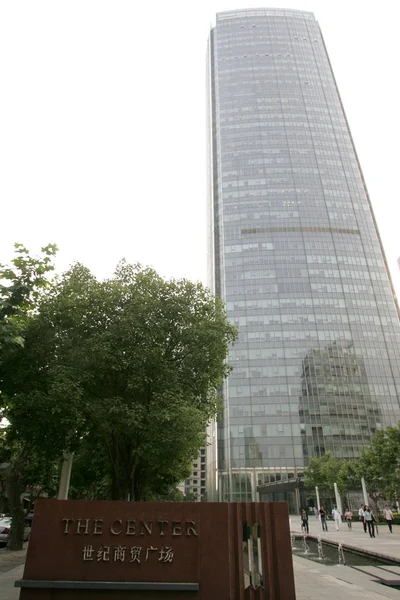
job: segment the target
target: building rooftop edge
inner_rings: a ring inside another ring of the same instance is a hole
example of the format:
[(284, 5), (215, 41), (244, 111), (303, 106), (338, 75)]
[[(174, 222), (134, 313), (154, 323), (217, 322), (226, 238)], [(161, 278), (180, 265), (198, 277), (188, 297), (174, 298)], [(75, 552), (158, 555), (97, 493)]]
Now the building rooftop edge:
[(271, 8), (266, 7), (262, 8), (257, 8), (235, 9), (216, 13), (216, 21), (223, 20), (243, 16), (268, 16), (274, 13), (285, 13), (288, 17), (291, 13), (294, 16), (303, 16), (315, 20), (315, 16), (313, 12), (307, 11), (303, 11), (298, 9), (282, 8)]

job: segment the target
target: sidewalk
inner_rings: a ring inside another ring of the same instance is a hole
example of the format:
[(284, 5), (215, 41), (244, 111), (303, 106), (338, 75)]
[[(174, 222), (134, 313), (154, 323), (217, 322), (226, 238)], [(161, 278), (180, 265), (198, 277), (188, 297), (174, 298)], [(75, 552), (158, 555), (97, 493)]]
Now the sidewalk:
[(4, 573), (20, 565), (25, 563), (26, 556), (27, 550), (27, 543), (25, 543), (23, 550), (11, 552), (5, 548), (0, 549), (0, 573)]
[(22, 563), (21, 565), (17, 566), (6, 572), (0, 573), (0, 600), (18, 600), (20, 593), (20, 589), (14, 587), (15, 581), (22, 578), (24, 566)]
[[(363, 526), (361, 522), (353, 522), (351, 531), (344, 522), (340, 523), (340, 530), (336, 531), (334, 521), (327, 521), (328, 532), (323, 532), (320, 522), (313, 516), (309, 516), (309, 531), (310, 535), (315, 537), (320, 535), (322, 541), (332, 542), (338, 544), (340, 543), (351, 548), (363, 550), (371, 552), (380, 556), (394, 559), (400, 563), (400, 526), (393, 525), (393, 534), (390, 533), (387, 525), (383, 524), (379, 526), (379, 532), (375, 538), (371, 538), (368, 533), (364, 533)], [(290, 518), (290, 526), (293, 533), (301, 533), (301, 525), (299, 516), (293, 515)]]
[(15, 580), (22, 578), (27, 549), (27, 544), (24, 544), (24, 549), (20, 551), (11, 552), (6, 549), (0, 549), (0, 600), (19, 600), (20, 589), (14, 587)]

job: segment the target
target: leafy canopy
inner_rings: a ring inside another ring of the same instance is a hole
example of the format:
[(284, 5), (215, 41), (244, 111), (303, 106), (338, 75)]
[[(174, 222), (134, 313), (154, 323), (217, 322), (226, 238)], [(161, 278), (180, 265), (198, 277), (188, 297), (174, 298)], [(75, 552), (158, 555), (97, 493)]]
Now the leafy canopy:
[(36, 309), (43, 291), (49, 284), (47, 274), (54, 269), (52, 261), (57, 251), (56, 245), (49, 244), (41, 249), (42, 256), (38, 258), (32, 257), (26, 247), (18, 243), (15, 246), (16, 257), (12, 260), (11, 265), (7, 266), (0, 264), (0, 360), (5, 344), (16, 344), (23, 345), (23, 336), (29, 315)]
[(78, 450), (83, 443), (102, 459), (108, 470), (112, 498), (138, 499), (160, 492), (187, 476), (189, 465), (203, 443), (205, 426), (219, 411), (218, 389), (229, 370), (226, 360), (229, 345), (235, 341), (237, 331), (227, 320), (223, 305), (203, 285), (185, 280), (166, 281), (153, 270), (120, 262), (112, 279), (100, 282), (82, 265), (76, 264), (50, 292), (41, 304), (38, 312), (29, 323), (24, 351), (14, 360), (14, 378), (7, 393), (15, 395), (8, 411), (14, 434), (34, 447), (46, 447), (49, 457), (60, 456), (65, 449)]
[(310, 461), (309, 466), (305, 471), (305, 486), (310, 489), (314, 488), (318, 486), (319, 490), (323, 493), (333, 491), (334, 483), (338, 481), (338, 477), (344, 461), (337, 460), (329, 450), (325, 455), (319, 458), (311, 458)]
[(369, 446), (362, 451), (359, 459), (352, 461), (344, 461), (336, 459), (331, 452), (326, 453), (323, 457), (311, 459), (309, 466), (305, 472), (305, 483), (308, 488), (319, 487), (322, 492), (333, 491), (333, 483), (337, 482), (340, 492), (344, 493), (351, 489), (361, 488), (361, 478), (364, 477), (368, 493), (375, 502), (382, 496), (389, 500), (397, 500), (400, 496), (400, 423), (396, 426), (390, 426), (383, 430), (377, 431)]
[(8, 508), (13, 518), (9, 545), (12, 550), (22, 548), (24, 525), (24, 515), (21, 504), (21, 496), (28, 486), (34, 486), (37, 492), (39, 487), (51, 493), (57, 474), (57, 469), (54, 463), (50, 463), (40, 447), (33, 449), (16, 436), (11, 434), (12, 426), (8, 421), (3, 419), (17, 399), (18, 375), (15, 368), (16, 358), (25, 353), (24, 344), (28, 329), (37, 312), (40, 303), (51, 284), (48, 275), (54, 269), (53, 262), (57, 249), (53, 243), (42, 248), (39, 258), (32, 257), (27, 249), (21, 244), (15, 244), (15, 257), (9, 266), (0, 265), (0, 417), (1, 421), (0, 440), (1, 485), (2, 501)]
[(374, 498), (378, 498), (380, 494), (384, 495), (387, 500), (397, 500), (400, 496), (400, 423), (396, 426), (389, 426), (385, 430), (377, 431), (370, 445), (361, 454), (358, 464), (358, 470), (361, 476), (365, 478), (366, 485), (368, 493)]

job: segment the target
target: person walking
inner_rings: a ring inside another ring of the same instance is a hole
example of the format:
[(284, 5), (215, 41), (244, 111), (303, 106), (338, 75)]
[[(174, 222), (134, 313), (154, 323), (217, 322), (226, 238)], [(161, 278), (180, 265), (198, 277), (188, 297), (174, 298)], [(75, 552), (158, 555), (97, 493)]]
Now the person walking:
[(301, 523), (302, 531), (303, 531), (308, 534), (309, 534), (308, 516), (307, 511), (303, 508), (301, 511)]
[(319, 512), (322, 528), (322, 530), (328, 532), (328, 529), (326, 521), (326, 512), (323, 505), (321, 507), (319, 511)]
[(361, 523), (362, 521), (364, 532), (367, 533), (367, 525), (364, 516), (364, 511), (365, 505), (361, 505), (359, 510), (358, 512)]
[(337, 531), (339, 531), (339, 528), (341, 520), (341, 515), (336, 505), (335, 505), (332, 511), (332, 516), (335, 522), (335, 526)]
[(352, 529), (352, 521), (353, 515), (349, 508), (346, 508), (345, 514), (344, 516), (347, 523), (349, 529)]
[(390, 533), (394, 533), (392, 531), (393, 514), (392, 510), (387, 506), (389, 505), (385, 505), (384, 511), (384, 517), (389, 528)]
[(313, 507), (313, 511), (316, 518), (317, 520), (319, 516), (318, 508), (317, 507)]
[(367, 504), (364, 508), (364, 518), (368, 527), (368, 531), (371, 537), (375, 538), (374, 523), (374, 516), (372, 511), (368, 505)]

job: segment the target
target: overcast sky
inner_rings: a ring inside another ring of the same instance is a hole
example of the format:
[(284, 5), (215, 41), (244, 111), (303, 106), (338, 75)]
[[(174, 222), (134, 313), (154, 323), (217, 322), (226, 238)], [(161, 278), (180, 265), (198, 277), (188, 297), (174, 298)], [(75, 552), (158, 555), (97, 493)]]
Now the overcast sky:
[(377, 218), (395, 284), (400, 289), (400, 274), (395, 261), (400, 254), (399, 147), (400, 134), (399, 33), (400, 3), (396, 0), (373, 2), (366, 0), (276, 0), (272, 3), (242, 0), (161, 1), (115, 0), (25, 0), (13, 1), (0, 0), (0, 263), (11, 259), (13, 243), (19, 240), (33, 250), (52, 241), (59, 245), (58, 270), (79, 259), (101, 277), (109, 276), (120, 258), (153, 266), (164, 276), (206, 280), (205, 56), (208, 33), (217, 11), (256, 7), (282, 7), (313, 10), (321, 26)]

